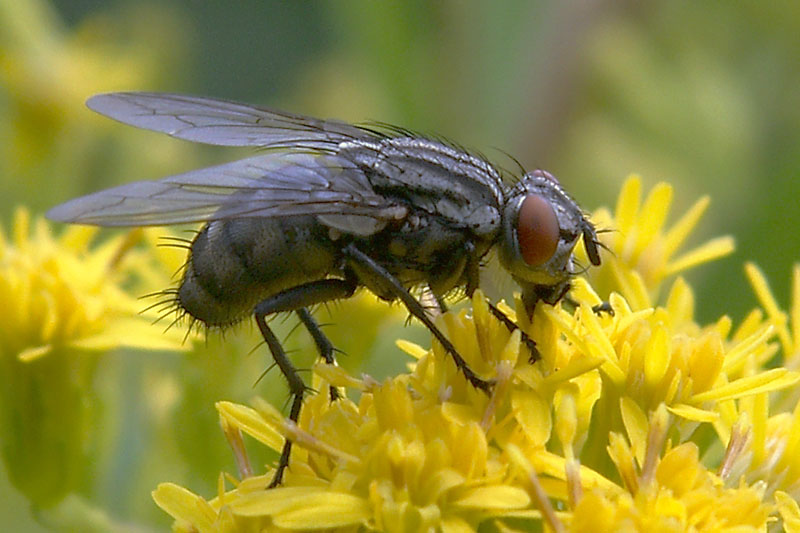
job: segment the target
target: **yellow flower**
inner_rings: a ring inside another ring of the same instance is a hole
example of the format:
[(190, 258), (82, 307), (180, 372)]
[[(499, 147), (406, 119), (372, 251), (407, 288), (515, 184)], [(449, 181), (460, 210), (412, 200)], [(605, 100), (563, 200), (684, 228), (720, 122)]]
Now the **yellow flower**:
[(89, 250), (97, 229), (74, 226), (66, 228), (61, 237), (55, 238), (46, 222), (41, 219), (35, 220), (32, 229), (29, 213), (21, 208), (16, 213), (10, 239), (0, 232), (0, 296), (7, 304), (0, 313), (0, 345), (4, 358), (15, 357), (26, 363), (45, 356), (56, 350), (74, 349), (105, 351), (122, 346), (149, 349), (180, 349), (181, 332), (165, 335), (150, 326), (155, 314), (140, 314), (143, 303), (123, 289), (121, 284), (131, 278), (131, 266), (144, 271), (141, 263), (130, 265), (124, 256), (136, 236), (119, 236)]
[[(155, 502), (175, 518), (178, 531), (310, 530), (323, 528), (338, 531), (471, 531), (486, 527), (510, 532), (546, 527), (556, 531), (677, 531), (762, 530), (780, 516), (789, 526), (799, 521), (794, 501), (800, 465), (792, 453), (800, 444), (800, 407), (769, 414), (770, 399), (785, 397), (800, 380), (798, 371), (768, 365), (778, 349), (773, 340), (780, 321), (749, 318), (736, 329), (726, 316), (706, 326), (694, 319), (694, 293), (682, 277), (673, 281), (663, 304), (657, 304), (658, 290), (668, 275), (730, 251), (731, 240), (722, 238), (676, 259), (672, 257), (708, 202), (702, 201), (670, 231), (660, 229), (670, 200), (665, 186), (658, 186), (641, 210), (638, 206), (638, 180), (626, 184), (615, 220), (609, 217), (603, 225), (620, 231), (609, 236), (606, 271), (596, 275), (608, 292), (599, 291), (583, 278), (576, 278), (570, 295), (578, 306), (538, 305), (530, 319), (500, 302), (499, 306), (521, 326), (513, 334), (492, 316), (481, 293), (475, 293), (471, 307), (438, 316), (438, 324), (476, 373), (495, 382), (490, 396), (470, 386), (438, 343), (429, 351), (404, 341), (398, 344), (414, 359), (409, 371), (379, 383), (368, 376), (356, 377), (336, 366), (316, 365), (314, 388), (339, 387), (345, 397), (332, 403), (323, 393), (308, 398), (296, 425), (267, 403), (256, 399), (253, 408), (227, 402), (217, 403), (222, 427), (237, 460), (239, 477), (221, 477), (217, 497), (208, 500), (174, 484), (164, 483), (154, 491)], [(282, 487), (265, 490), (273, 472), (255, 475), (244, 444), (244, 434), (277, 453), (287, 437), (295, 444)], [(592, 312), (600, 294), (608, 295), (614, 314)], [(541, 358), (532, 365), (523, 332), (536, 342)]]
[(97, 230), (77, 227), (68, 228), (59, 238), (54, 237), (45, 221), (38, 218), (32, 222), (26, 209), (18, 209), (10, 235), (0, 230), (0, 298), (4, 303), (0, 315), (0, 435), (3, 442), (3, 456), (13, 482), (34, 501), (41, 504), (53, 502), (79, 482), (81, 460), (88, 440), (88, 394), (95, 364), (94, 354), (122, 347), (168, 350), (181, 349), (182, 333), (176, 331), (166, 334), (150, 325), (154, 316), (139, 315), (142, 304), (122, 289), (120, 284), (130, 279), (130, 267), (142, 267), (141, 262), (130, 264), (125, 253), (131, 244), (130, 237), (120, 236), (92, 248), (91, 243)]
[(639, 471), (632, 466), (639, 463), (631, 449), (620, 434), (611, 434), (609, 452), (628, 490), (623, 492), (595, 489), (585, 495), (574, 508), (569, 526), (572, 531), (608, 532), (625, 530), (646, 532), (661, 531), (720, 531), (728, 528), (740, 531), (764, 531), (773, 508), (763, 501), (764, 485), (727, 487), (721, 479), (700, 462), (698, 448), (694, 442), (685, 442), (661, 455), (660, 449), (667, 428), (666, 409), (656, 410), (651, 418), (646, 454), (648, 458)]
[[(721, 470), (730, 476), (739, 475), (748, 480), (758, 480), (765, 483), (769, 491), (776, 491), (776, 500), (785, 520), (794, 520), (787, 498), (800, 498), (800, 461), (796, 452), (800, 444), (800, 393), (796, 386), (770, 394), (766, 390), (727, 405), (716, 425), (719, 433), (730, 436)], [(744, 320), (737, 333), (738, 338), (752, 337), (766, 331), (775, 331), (779, 343), (768, 350), (745, 357), (739, 357), (741, 372), (755, 376), (764, 365), (775, 366), (770, 372), (775, 373), (797, 368), (800, 349), (798, 338), (800, 331), (800, 266), (794, 266), (790, 311), (783, 311), (773, 295), (763, 274), (755, 265), (747, 263), (745, 270), (763, 309), (755, 309)]]
[[(587, 278), (598, 294), (605, 298), (614, 291), (619, 292), (625, 297), (632, 309), (639, 310), (651, 307), (657, 303), (662, 282), (668, 277), (698, 265), (730, 254), (734, 247), (733, 239), (727, 236), (713, 239), (690, 251), (677, 255), (679, 249), (698, 222), (710, 203), (709, 197), (700, 198), (670, 229), (664, 229), (672, 200), (673, 190), (670, 185), (663, 183), (656, 185), (641, 204), (641, 179), (637, 176), (632, 176), (624, 183), (613, 217), (607, 209), (600, 209), (594, 214), (593, 219), (597, 227), (607, 231), (602, 234), (601, 241), (610, 253), (604, 255), (602, 266), (587, 271)], [(575, 251), (581, 256), (584, 252), (579, 248)]]

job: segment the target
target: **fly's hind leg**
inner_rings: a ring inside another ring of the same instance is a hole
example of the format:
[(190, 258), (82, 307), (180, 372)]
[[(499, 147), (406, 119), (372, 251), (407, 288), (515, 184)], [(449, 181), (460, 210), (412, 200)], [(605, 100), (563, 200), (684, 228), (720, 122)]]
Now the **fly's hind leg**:
[[(305, 384), (294, 366), (289, 360), (278, 339), (266, 323), (265, 315), (256, 313), (255, 317), (258, 326), (272, 354), (274, 360), (286, 379), (293, 398), (289, 417), (294, 423), (298, 421), (303, 398), (306, 388)], [(280, 484), (285, 469), (288, 465), (292, 442), (286, 438), (274, 476), (268, 487), (272, 488)]]
[[(333, 361), (333, 347), (309, 313), (306, 308), (313, 305), (337, 299), (346, 298), (352, 295), (357, 285), (354, 280), (330, 279), (322, 279), (285, 290), (263, 301), (256, 306), (254, 312), (256, 322), (270, 350), (274, 360), (287, 381), (290, 393), (293, 398), (289, 418), (294, 423), (298, 422), (304, 394), (307, 388), (296, 368), (288, 358), (279, 341), (267, 323), (266, 318), (270, 315), (281, 312), (296, 311), (314, 339), (321, 354), (328, 362)], [(271, 488), (280, 484), (285, 470), (288, 466), (291, 453), (292, 441), (286, 438), (274, 476), (269, 486)]]

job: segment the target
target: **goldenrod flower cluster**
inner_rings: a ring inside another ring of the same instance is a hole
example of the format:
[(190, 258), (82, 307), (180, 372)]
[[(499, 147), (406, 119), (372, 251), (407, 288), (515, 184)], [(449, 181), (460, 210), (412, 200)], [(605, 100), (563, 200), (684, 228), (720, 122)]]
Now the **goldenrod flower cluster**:
[[(614, 213), (599, 210), (592, 219), (604, 229), (604, 264), (575, 279), (570, 296), (578, 304), (538, 305), (532, 317), (499, 304), (536, 343), (541, 357), (534, 364), (519, 331), (511, 332), (489, 314), (484, 296), (476, 292), (469, 308), (438, 316), (438, 324), (477, 373), (496, 382), (490, 396), (470, 386), (438, 343), (430, 351), (406, 342), (397, 343), (411, 358), (408, 372), (382, 381), (349, 374), (336, 366), (316, 365), (314, 388), (339, 387), (344, 397), (332, 403), (325, 393), (309, 397), (296, 425), (268, 403), (254, 399), (252, 406), (218, 402), (221, 424), (239, 465), (239, 475), (221, 475), (217, 495), (210, 500), (168, 482), (154, 490), (155, 502), (175, 518), (175, 531), (429, 531), (464, 532), (477, 530), (524, 531), (540, 528), (555, 531), (763, 531), (779, 527), (800, 532), (800, 459), (800, 406), (797, 393), (800, 325), (800, 269), (796, 269), (791, 312), (782, 312), (756, 267), (746, 268), (762, 306), (737, 326), (726, 316), (704, 326), (694, 320), (694, 291), (677, 273), (731, 252), (732, 239), (716, 239), (688, 252), (678, 253), (709, 202), (703, 198), (671, 227), (665, 225), (671, 202), (671, 187), (659, 184), (642, 203), (639, 179), (627, 181)], [(278, 452), (287, 437), (296, 443), (282, 487), (266, 490), (273, 471), (249, 464), (244, 436)], [(601, 301), (608, 301), (614, 313), (592, 311)]]
[[(673, 191), (666, 185), (656, 186), (642, 203), (639, 179), (628, 180), (613, 214), (602, 209), (593, 215), (607, 248), (602, 265), (575, 279), (570, 297), (576, 304), (539, 305), (529, 318), (519, 301), (499, 306), (521, 326), (513, 333), (492, 316), (480, 291), (466, 308), (437, 317), (438, 324), (477, 373), (495, 383), (490, 396), (470, 386), (438, 343), (430, 351), (402, 340), (397, 344), (409, 357), (409, 371), (380, 382), (324, 363), (314, 367), (314, 388), (338, 387), (344, 398), (331, 402), (327, 393), (309, 396), (296, 425), (269, 403), (256, 398), (250, 407), (223, 401), (217, 405), (223, 432), (232, 448), (239, 472), (220, 476), (217, 495), (209, 500), (168, 482), (154, 490), (155, 502), (175, 518), (176, 531), (376, 530), (381, 531), (526, 531), (535, 528), (557, 531), (635, 531), (800, 530), (800, 463), (794, 452), (800, 445), (800, 340), (800, 267), (795, 268), (789, 312), (781, 310), (760, 270), (748, 264), (744, 270), (761, 304), (736, 326), (726, 315), (704, 326), (694, 319), (694, 292), (679, 272), (731, 252), (732, 239), (720, 237), (685, 253), (680, 249), (709, 202), (703, 198), (669, 228), (665, 226)], [(85, 406), (97, 355), (122, 346), (153, 349), (178, 349), (186, 332), (151, 326), (156, 312), (140, 314), (142, 288), (167, 283), (157, 251), (133, 247), (143, 234), (135, 232), (95, 244), (95, 229), (69, 228), (56, 238), (46, 223), (19, 210), (8, 233), (0, 231), (0, 296), (7, 302), (0, 325), (3, 457), (14, 484), (39, 506), (57, 501), (77, 487), (90, 425)], [(272, 468), (251, 464), (245, 439), (279, 452), (286, 437), (296, 443), (282, 486), (267, 490)], [(536, 342), (539, 360), (532, 362), (522, 331)], [(612, 313), (592, 310), (604, 300), (610, 303)]]
[(176, 330), (166, 334), (151, 325), (154, 313), (139, 314), (143, 303), (129, 293), (135, 290), (134, 271), (141, 273), (158, 270), (143, 253), (130, 251), (139, 234), (122, 235), (95, 245), (96, 228), (71, 227), (55, 238), (45, 220), (31, 218), (26, 210), (18, 209), (9, 232), (0, 230), (0, 354), (0, 435), (3, 445), (3, 457), (13, 483), (34, 502), (42, 506), (57, 501), (80, 485), (91, 435), (91, 420), (88, 397), (98, 355), (120, 347), (165, 350), (180, 349), (184, 334)]

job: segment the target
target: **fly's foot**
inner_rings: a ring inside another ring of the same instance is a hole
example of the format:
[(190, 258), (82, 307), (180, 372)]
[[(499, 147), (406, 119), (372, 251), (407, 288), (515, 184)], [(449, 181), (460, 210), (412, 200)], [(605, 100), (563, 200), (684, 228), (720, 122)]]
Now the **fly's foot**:
[(614, 316), (614, 310), (609, 301), (604, 301), (592, 307), (592, 310), (594, 313), (599, 315), (606, 312), (609, 316)]
[(528, 361), (532, 364), (536, 362), (541, 359), (541, 355), (537, 347), (536, 342), (532, 339), (525, 333), (521, 331), (521, 339), (527, 348), (529, 352), (529, 356)]

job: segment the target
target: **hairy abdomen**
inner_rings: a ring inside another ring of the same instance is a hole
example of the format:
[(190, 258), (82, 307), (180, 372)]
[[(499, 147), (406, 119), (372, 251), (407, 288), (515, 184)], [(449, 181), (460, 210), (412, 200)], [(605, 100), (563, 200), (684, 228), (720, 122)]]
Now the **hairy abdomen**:
[(337, 249), (328, 236), (328, 230), (312, 216), (293, 216), (281, 218), (245, 218), (215, 221), (206, 225), (193, 241), (183, 281), (178, 290), (177, 300), (180, 307), (193, 317), (210, 326), (223, 326), (237, 322), (253, 312), (253, 308), (261, 301), (286, 289), (323, 278), (337, 270)]

